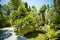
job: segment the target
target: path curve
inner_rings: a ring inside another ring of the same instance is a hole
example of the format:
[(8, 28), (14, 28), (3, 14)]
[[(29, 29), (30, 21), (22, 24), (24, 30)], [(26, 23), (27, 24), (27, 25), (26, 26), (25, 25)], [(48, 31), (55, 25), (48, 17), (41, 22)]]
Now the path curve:
[(7, 28), (0, 29), (0, 40), (29, 40), (25, 37), (19, 36), (17, 36), (13, 29), (13, 27), (5, 27)]

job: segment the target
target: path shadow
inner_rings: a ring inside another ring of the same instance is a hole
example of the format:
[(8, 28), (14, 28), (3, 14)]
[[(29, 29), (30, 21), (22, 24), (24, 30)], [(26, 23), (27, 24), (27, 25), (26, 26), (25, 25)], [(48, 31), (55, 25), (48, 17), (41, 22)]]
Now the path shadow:
[(11, 30), (0, 30), (0, 40), (3, 40), (10, 37), (12, 34), (11, 32), (10, 34)]
[(34, 30), (33, 32), (29, 32), (23, 36), (26, 37), (30, 39), (31, 38), (35, 38), (39, 35), (37, 34), (45, 34), (43, 32)]
[(19, 36), (18, 35), (17, 40), (28, 40), (26, 37)]

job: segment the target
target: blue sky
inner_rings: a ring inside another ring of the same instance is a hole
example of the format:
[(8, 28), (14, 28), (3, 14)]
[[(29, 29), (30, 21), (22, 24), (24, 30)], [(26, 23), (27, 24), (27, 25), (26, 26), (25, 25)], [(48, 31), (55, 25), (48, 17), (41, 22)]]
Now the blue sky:
[[(39, 7), (45, 4), (47, 5), (48, 3), (49, 5), (53, 4), (53, 0), (23, 0), (23, 1), (28, 3), (29, 6), (35, 5), (37, 8), (37, 9), (41, 8)], [(1, 2), (0, 0), (0, 4), (8, 4), (6, 3), (10, 0), (2, 0)]]
[(8, 1), (9, 3), (9, 0), (1, 0), (0, 3), (1, 4), (7, 4)]
[(45, 4), (47, 5), (48, 3), (49, 5), (53, 4), (53, 0), (22, 0), (29, 3), (27, 4), (30, 6), (34, 5), (38, 8), (37, 9), (41, 8), (39, 7)]

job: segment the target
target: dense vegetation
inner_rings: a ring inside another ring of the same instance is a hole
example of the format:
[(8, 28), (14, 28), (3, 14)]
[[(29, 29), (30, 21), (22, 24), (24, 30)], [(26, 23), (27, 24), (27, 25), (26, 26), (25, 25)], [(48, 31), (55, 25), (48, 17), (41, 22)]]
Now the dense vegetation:
[[(60, 1), (60, 0), (57, 0), (59, 2), (56, 2), (56, 0), (54, 0), (53, 0), (54, 2), (52, 5), (54, 6), (50, 7), (49, 5), (42, 5), (40, 8), (40, 10), (37, 10), (37, 9), (33, 4), (32, 7), (28, 6), (28, 3), (26, 2), (22, 2), (22, 0), (10, 0), (10, 2), (8, 2), (7, 6), (6, 4), (2, 5), (0, 3), (0, 28), (5, 27), (11, 27), (11, 25), (14, 29), (17, 35), (24, 36), (32, 40), (60, 40), (60, 3), (59, 5)], [(35, 38), (35, 36), (36, 36), (36, 37)]]

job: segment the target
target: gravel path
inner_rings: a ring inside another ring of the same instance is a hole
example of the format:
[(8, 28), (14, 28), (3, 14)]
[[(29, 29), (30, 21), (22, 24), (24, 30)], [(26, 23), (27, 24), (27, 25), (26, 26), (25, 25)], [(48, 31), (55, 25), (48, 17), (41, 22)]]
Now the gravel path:
[(10, 27), (6, 28), (0, 29), (0, 40), (29, 40), (27, 38), (20, 36), (14, 35), (16, 34), (13, 29), (12, 27)]

